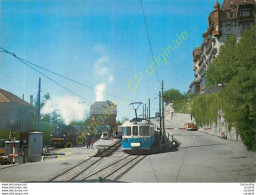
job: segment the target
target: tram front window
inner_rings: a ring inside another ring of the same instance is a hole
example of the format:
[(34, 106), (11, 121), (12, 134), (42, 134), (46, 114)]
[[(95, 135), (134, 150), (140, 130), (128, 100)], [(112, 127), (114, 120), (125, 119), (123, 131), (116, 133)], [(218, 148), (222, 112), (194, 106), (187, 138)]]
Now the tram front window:
[(133, 134), (134, 136), (138, 136), (138, 126), (133, 126)]
[(140, 131), (140, 135), (143, 136), (149, 136), (149, 127), (147, 126), (141, 126), (139, 130)]
[(131, 127), (123, 127), (123, 131), (125, 136), (130, 136), (131, 134)]

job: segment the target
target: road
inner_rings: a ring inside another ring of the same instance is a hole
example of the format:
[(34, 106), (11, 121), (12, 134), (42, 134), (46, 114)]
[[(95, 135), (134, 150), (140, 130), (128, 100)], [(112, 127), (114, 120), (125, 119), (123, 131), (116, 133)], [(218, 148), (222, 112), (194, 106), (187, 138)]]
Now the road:
[[(147, 157), (119, 180), (122, 182), (229, 182), (255, 182), (256, 178), (256, 152), (248, 152), (242, 143), (228, 140), (224, 140), (217, 137), (196, 131), (190, 131), (174, 129), (175, 130), (167, 130), (167, 133), (174, 135), (174, 137), (180, 141), (182, 145), (178, 151), (151, 155)], [(170, 123), (166, 120), (166, 128), (172, 127)], [(156, 123), (158, 121), (152, 121)]]

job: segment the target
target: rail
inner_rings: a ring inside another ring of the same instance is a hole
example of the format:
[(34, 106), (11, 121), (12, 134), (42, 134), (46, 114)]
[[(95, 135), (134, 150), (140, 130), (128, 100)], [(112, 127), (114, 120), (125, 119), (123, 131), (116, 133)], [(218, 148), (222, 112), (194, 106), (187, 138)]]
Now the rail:
[(105, 150), (100, 152), (94, 156), (87, 159), (70, 168), (54, 177), (49, 180), (48, 182), (71, 182), (73, 181), (81, 175), (85, 173), (85, 172), (94, 168), (97, 164), (99, 162), (105, 157), (110, 155), (121, 146), (121, 140), (118, 140), (118, 141)]

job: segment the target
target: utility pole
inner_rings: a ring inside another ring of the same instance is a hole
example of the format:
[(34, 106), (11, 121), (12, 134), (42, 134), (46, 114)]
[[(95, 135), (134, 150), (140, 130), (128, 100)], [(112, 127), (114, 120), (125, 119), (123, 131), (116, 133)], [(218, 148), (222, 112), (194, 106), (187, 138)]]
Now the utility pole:
[(161, 90), (162, 94), (161, 92), (161, 97), (162, 109), (161, 107), (162, 111), (162, 127), (163, 131), (162, 132), (164, 136), (165, 134), (165, 130), (164, 117), (165, 119), (164, 112), (164, 103), (163, 99), (164, 93), (163, 91), (164, 87), (163, 81), (162, 79), (161, 86)]
[(150, 120), (150, 97), (149, 99), (149, 122)]
[(21, 124), (22, 122), (21, 127), (21, 131), (23, 134), (24, 128), (24, 93), (22, 97), (23, 98), (23, 102), (22, 115), (22, 119)]
[(146, 112), (147, 110), (147, 120), (148, 118), (148, 106)]
[(40, 121), (40, 99), (41, 85), (41, 78), (39, 78), (39, 82), (38, 95), (38, 114), (37, 127), (37, 131), (39, 131)]
[(162, 134), (162, 130), (161, 127), (162, 129), (162, 124), (161, 119), (162, 121), (161, 117), (162, 119), (161, 114), (161, 93), (159, 90), (159, 117), (160, 131), (160, 139)]
[(145, 112), (144, 110), (145, 116), (145, 120), (147, 118), (146, 109), (146, 104), (144, 104)]
[(144, 104), (143, 106), (143, 111), (142, 118), (145, 118), (144, 113)]

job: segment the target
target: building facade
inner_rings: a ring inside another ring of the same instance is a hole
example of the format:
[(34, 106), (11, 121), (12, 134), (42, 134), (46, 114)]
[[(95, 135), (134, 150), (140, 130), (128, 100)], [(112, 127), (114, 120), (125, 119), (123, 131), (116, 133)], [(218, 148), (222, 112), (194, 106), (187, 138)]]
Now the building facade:
[(116, 125), (117, 109), (117, 104), (116, 106), (113, 102), (106, 100), (108, 101), (97, 101), (93, 104), (91, 106), (90, 110), (90, 114), (92, 122), (98, 126), (103, 125), (110, 125), (112, 129)]
[(34, 121), (34, 109), (33, 105), (28, 103), (15, 95), (9, 92), (2, 89), (0, 89), (0, 130), (7, 130), (28, 132), (33, 131)]
[(214, 58), (218, 56), (221, 44), (222, 46), (226, 41), (229, 35), (234, 34), (238, 41), (244, 31), (249, 29), (255, 24), (256, 14), (256, 0), (224, 0), (222, 6), (217, 2), (214, 6), (214, 10), (209, 14), (208, 21), (209, 25), (206, 31), (203, 35), (204, 40), (201, 46), (194, 49), (192, 54), (193, 56), (193, 65), (194, 75), (195, 79), (192, 82), (189, 87), (188, 94), (198, 94), (202, 92), (205, 88), (206, 82), (205, 76), (205, 72), (212, 62)]

